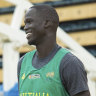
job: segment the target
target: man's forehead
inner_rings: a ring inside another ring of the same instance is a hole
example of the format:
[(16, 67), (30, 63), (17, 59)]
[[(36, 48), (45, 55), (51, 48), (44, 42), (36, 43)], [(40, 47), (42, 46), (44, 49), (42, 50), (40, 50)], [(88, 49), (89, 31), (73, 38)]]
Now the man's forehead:
[(32, 15), (34, 14), (32, 13), (36, 14), (36, 9), (35, 8), (32, 8), (28, 9), (28, 10), (25, 15), (25, 16)]

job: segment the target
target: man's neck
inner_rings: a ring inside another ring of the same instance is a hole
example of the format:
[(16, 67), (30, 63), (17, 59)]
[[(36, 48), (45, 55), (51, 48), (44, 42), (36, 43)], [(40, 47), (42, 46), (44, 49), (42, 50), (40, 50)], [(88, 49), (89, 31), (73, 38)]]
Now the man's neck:
[(49, 54), (56, 45), (56, 41), (54, 41), (52, 42), (51, 40), (51, 43), (49, 39), (48, 41), (44, 42), (43, 43), (36, 46), (37, 52), (36, 53), (38, 57), (39, 58), (43, 58), (49, 55)]

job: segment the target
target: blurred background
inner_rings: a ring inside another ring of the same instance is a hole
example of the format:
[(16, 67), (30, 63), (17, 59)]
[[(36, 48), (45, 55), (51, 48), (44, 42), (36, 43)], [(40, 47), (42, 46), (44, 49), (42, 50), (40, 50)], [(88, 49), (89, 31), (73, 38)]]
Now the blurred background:
[(27, 41), (25, 37), (24, 26), (24, 16), (27, 9), (31, 6), (41, 4), (47, 4), (53, 6), (56, 10), (59, 16), (60, 22), (57, 35), (57, 40), (58, 44), (69, 49), (72, 53), (78, 56), (84, 64), (86, 70), (88, 74), (88, 83), (91, 94), (91, 96), (96, 96), (96, 0), (0, 0), (0, 96), (19, 96), (18, 93), (17, 73), (17, 65), (19, 58), (25, 54), (25, 53), (34, 49), (36, 47), (27, 45)]

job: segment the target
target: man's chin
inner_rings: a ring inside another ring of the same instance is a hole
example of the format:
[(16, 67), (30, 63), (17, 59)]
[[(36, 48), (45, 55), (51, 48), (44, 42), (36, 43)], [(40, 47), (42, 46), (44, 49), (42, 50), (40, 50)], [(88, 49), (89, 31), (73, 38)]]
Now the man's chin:
[(32, 42), (28, 41), (28, 44), (31, 45), (36, 45), (35, 42), (30, 41)]

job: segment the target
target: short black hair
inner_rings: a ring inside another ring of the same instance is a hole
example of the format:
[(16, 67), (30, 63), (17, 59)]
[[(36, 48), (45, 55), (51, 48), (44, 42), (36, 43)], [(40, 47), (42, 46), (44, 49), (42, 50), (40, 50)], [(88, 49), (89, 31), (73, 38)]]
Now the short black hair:
[(51, 21), (52, 23), (53, 21), (53, 23), (57, 28), (59, 25), (59, 17), (55, 9), (51, 6), (44, 4), (40, 5), (35, 5), (29, 8), (35, 8), (37, 11), (42, 17), (47, 19)]

